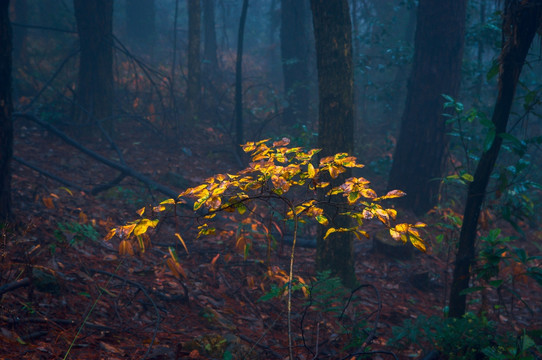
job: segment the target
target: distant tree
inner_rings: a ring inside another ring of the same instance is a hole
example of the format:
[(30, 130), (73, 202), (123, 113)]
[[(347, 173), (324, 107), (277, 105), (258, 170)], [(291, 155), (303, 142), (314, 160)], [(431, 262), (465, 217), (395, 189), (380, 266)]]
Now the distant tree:
[[(77, 103), (75, 111), (75, 119), (81, 125), (90, 126), (90, 132), (94, 132), (97, 122), (105, 121), (104, 129), (109, 132), (113, 131), (111, 118), (112, 114), (113, 94), (113, 59), (112, 36), (113, 0), (97, 0), (93, 1), (81, 0), (74, 0), (74, 7), (80, 46), (79, 77), (77, 95)], [(89, 132), (86, 127), (82, 133), (88, 134)]]
[(0, 1), (0, 224), (10, 220), (12, 216), (11, 207), (11, 163), (13, 151), (13, 125), (11, 116), (12, 112), (11, 78), (12, 62), (11, 54), (12, 50), (12, 33), (9, 18), (9, 0)]
[[(248, 0), (243, 0), (242, 10), (239, 22), (238, 35), (236, 66), (235, 96), (235, 139), (236, 145), (240, 145), (244, 143), (244, 128), (243, 118), (242, 79), (242, 67), (243, 53), (244, 31), (249, 3)], [(243, 156), (243, 152), (239, 146), (238, 148), (238, 154), (241, 158)]]
[[(354, 128), (353, 107), (353, 71), (351, 25), (348, 0), (311, 0), (317, 61), (318, 77), (319, 110), (318, 123), (318, 147), (322, 149), (321, 156), (323, 157), (342, 152), (353, 153), (353, 132)], [(354, 270), (353, 246), (351, 234), (347, 232), (335, 233), (324, 240), (323, 233), (318, 236), (317, 244), (316, 265), (318, 270), (331, 270), (334, 275), (340, 277), (346, 286), (352, 286), (356, 281)], [(331, 206), (325, 206), (326, 215), (335, 227), (348, 228), (350, 223), (348, 218), (338, 215), (342, 211)], [(347, 171), (335, 181), (339, 182), (351, 176), (351, 172)]]
[[(24, 26), (17, 26), (13, 31), (13, 59), (17, 62), (19, 62), (25, 58), (26, 54), (26, 50), (27, 28)], [(12, 0), (11, 2), (13, 9), (13, 16), (14, 14), (13, 22), (19, 25), (26, 25), (28, 21), (28, 12), (29, 12), (27, 0)]]
[(210, 74), (215, 74), (218, 67), (217, 46), (217, 40), (215, 24), (215, 0), (203, 0), (203, 7), (204, 29), (204, 52), (203, 50), (204, 64), (205, 68), (209, 70)]
[(125, 6), (126, 18), (126, 32), (130, 43), (135, 45), (136, 48), (143, 50), (147, 52), (152, 51), (153, 47), (153, 39), (155, 35), (156, 29), (155, 12), (156, 14), (155, 4), (155, 0), (131, 0), (126, 2)]
[(459, 90), (461, 75), (461, 68), (465, 34), (466, 0), (441, 0), (437, 2), (430, 0), (420, 0), (418, 7), (413, 66), (409, 81), (405, 108), (402, 116), (400, 132), (395, 150), (388, 183), (388, 189), (400, 188), (406, 192), (407, 196), (399, 201), (399, 205), (420, 214), (429, 210), (436, 204), (444, 167), (444, 152), (447, 145), (445, 120), (443, 113), (444, 94), (456, 97)]
[(201, 7), (200, 0), (187, 0), (188, 8), (188, 75), (186, 101), (187, 109), (187, 118), (190, 122), (199, 117), (199, 106), (201, 95), (201, 57), (200, 53), (201, 43)]
[(519, 77), (529, 49), (536, 33), (542, 24), (542, 0), (529, 0), (521, 2), (514, 0), (506, 0), (502, 26), (503, 37), (501, 54), (499, 59), (500, 65), (498, 89), (498, 93), (492, 116), (492, 122), (495, 127), (495, 137), (489, 149), (483, 152), (474, 174), (473, 181), (469, 184), (467, 200), (464, 212), (451, 288), (449, 304), (449, 314), (453, 317), (461, 317), (466, 312), (466, 295), (461, 293), (469, 287), (470, 269), (475, 259), (476, 232), (481, 208), (485, 196), (486, 189), (503, 141), (502, 135), (506, 133), (508, 121)]
[(283, 74), (285, 98), (287, 103), (284, 112), (284, 122), (292, 126), (304, 124), (308, 123), (309, 95), (308, 89), (309, 83), (308, 58), (309, 51), (308, 46), (307, 21), (309, 8), (308, 7), (309, 3), (305, 0), (281, 0), (281, 26), (280, 30), (281, 52), (281, 57)]

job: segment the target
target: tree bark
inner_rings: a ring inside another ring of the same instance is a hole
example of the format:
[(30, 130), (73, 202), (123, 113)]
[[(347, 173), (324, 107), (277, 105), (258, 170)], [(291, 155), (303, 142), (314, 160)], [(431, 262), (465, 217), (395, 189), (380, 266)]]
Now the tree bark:
[(308, 88), (309, 84), (308, 61), (309, 50), (308, 47), (307, 24), (308, 2), (304, 0), (281, 0), (281, 26), (280, 30), (281, 48), (281, 55), (284, 85), (284, 94), (286, 102), (283, 118), (285, 124), (300, 127), (308, 122), (309, 97)]
[(11, 165), (13, 153), (13, 133), (12, 110), (13, 112), (11, 85), (12, 55), (12, 32), (9, 17), (9, 1), (5, 0), (0, 2), (0, 224), (12, 220), (11, 183)]
[(475, 245), (478, 220), (489, 179), (497, 159), (503, 139), (500, 135), (506, 133), (507, 125), (519, 77), (527, 54), (537, 30), (542, 22), (542, 0), (533, 0), (521, 2), (513, 0), (506, 0), (502, 29), (503, 34), (502, 49), (500, 57), (499, 90), (492, 117), (492, 121), (495, 127), (496, 136), (490, 148), (482, 154), (474, 175), (474, 179), (469, 185), (455, 265), (449, 303), (449, 315), (453, 317), (461, 317), (466, 312), (466, 295), (460, 293), (469, 287), (470, 269), (475, 260)]
[(444, 152), (447, 144), (445, 118), (442, 114), (444, 101), (442, 93), (456, 98), (459, 90), (464, 42), (466, 11), (466, 0), (420, 0), (418, 7), (414, 62), (409, 84), (405, 107), (401, 121), (401, 128), (388, 181), (388, 189), (401, 189), (408, 194), (397, 202), (399, 206), (412, 210), (417, 214), (423, 214), (436, 205), (444, 166)]
[(79, 125), (83, 125), (82, 135), (95, 132), (97, 122), (103, 122), (103, 126), (109, 133), (113, 132), (112, 120), (113, 88), (113, 59), (112, 36), (113, 0), (96, 0), (92, 1), (82, 0), (74, 0), (74, 7), (79, 37), (80, 47), (79, 78), (77, 96), (77, 103), (75, 111), (75, 118)]
[(218, 68), (217, 45), (217, 41), (215, 25), (215, 0), (203, 0), (204, 33), (204, 60), (205, 68), (208, 69), (211, 76), (217, 72)]
[(200, 54), (201, 36), (201, 9), (200, 0), (187, 0), (188, 6), (188, 24), (189, 28), (188, 33), (188, 66), (187, 101), (187, 117), (189, 124), (198, 119), (200, 107), (199, 105), (201, 96), (201, 58)]
[[(319, 115), (318, 120), (318, 147), (322, 149), (320, 153), (322, 157), (328, 156), (341, 152), (353, 153), (353, 131), (354, 127), (353, 106), (353, 72), (351, 22), (347, 0), (311, 0), (318, 72)], [(353, 246), (351, 233), (334, 233), (325, 240), (323, 240), (323, 228), (317, 242), (316, 266), (319, 271), (330, 270), (334, 276), (339, 276), (346, 286), (353, 286), (356, 281), (354, 270)], [(326, 216), (330, 219), (334, 227), (349, 227), (349, 219), (337, 214), (341, 211), (330, 205), (325, 207)], [(348, 172), (334, 181), (339, 182), (352, 175)]]
[[(242, 90), (242, 65), (243, 53), (244, 31), (246, 21), (248, 6), (248, 0), (243, 0), (242, 10), (239, 23), (237, 48), (236, 69), (235, 94), (235, 137), (236, 143), (235, 145), (240, 145), (244, 143), (243, 107)], [(241, 148), (237, 146), (238, 156), (243, 157), (243, 152)]]

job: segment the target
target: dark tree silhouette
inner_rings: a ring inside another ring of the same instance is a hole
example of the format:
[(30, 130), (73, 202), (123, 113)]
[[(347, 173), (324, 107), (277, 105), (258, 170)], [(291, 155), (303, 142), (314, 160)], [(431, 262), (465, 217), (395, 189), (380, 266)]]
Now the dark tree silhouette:
[(11, 78), (12, 60), (11, 56), (12, 46), (12, 36), (11, 27), (9, 19), (9, 1), (0, 1), (0, 224), (10, 220), (12, 216), (11, 209), (11, 164), (13, 152), (13, 133), (12, 110)]
[(93, 1), (79, 0), (74, 0), (74, 7), (79, 37), (80, 48), (79, 75), (77, 98), (77, 106), (75, 112), (75, 119), (82, 125), (91, 126), (90, 131), (86, 128), (81, 133), (86, 134), (94, 131), (96, 122), (104, 121), (104, 129), (111, 133), (113, 129), (111, 120), (113, 97), (113, 64), (112, 31), (113, 0), (97, 0)]
[(203, 0), (203, 7), (204, 29), (204, 52), (203, 50), (204, 64), (205, 68), (208, 69), (211, 76), (216, 73), (216, 71), (218, 68), (217, 45), (217, 41), (215, 25), (215, 0)]
[[(243, 105), (242, 94), (242, 67), (243, 53), (244, 31), (246, 21), (248, 6), (248, 0), (243, 0), (243, 2), (238, 31), (237, 55), (236, 62), (236, 70), (235, 93), (235, 140), (237, 146), (244, 143)], [(237, 147), (239, 156), (243, 157), (243, 152), (241, 148)]]
[(199, 117), (199, 106), (201, 94), (201, 57), (200, 53), (201, 41), (201, 7), (200, 0), (187, 0), (188, 6), (188, 24), (189, 28), (188, 41), (188, 75), (186, 101), (187, 109), (187, 119), (190, 124)]
[(284, 92), (287, 103), (284, 112), (283, 120), (286, 124), (297, 125), (306, 124), (308, 120), (309, 98), (308, 85), (309, 87), (308, 57), (309, 51), (308, 46), (309, 44), (307, 30), (308, 1), (304, 0), (281, 0), (281, 26), (280, 30), (281, 52), (281, 56), (284, 84)]
[[(342, 152), (353, 153), (353, 132), (354, 128), (353, 113), (353, 71), (351, 25), (348, 1), (344, 0), (311, 0), (317, 61), (318, 77), (319, 110), (318, 123), (318, 147), (322, 149), (320, 153), (322, 157)], [(352, 238), (348, 232), (334, 233), (324, 241), (322, 233), (318, 238), (317, 243), (316, 265), (319, 270), (331, 270), (334, 275), (339, 276), (346, 286), (353, 286), (356, 281), (354, 270), (353, 247)], [(346, 217), (337, 215), (340, 210), (329, 206), (325, 208), (326, 215), (333, 223), (333, 227), (348, 227), (349, 221)], [(336, 180), (340, 182), (351, 175), (348, 171)]]
[(520, 74), (527, 54), (537, 30), (542, 25), (542, 0), (533, 0), (521, 2), (513, 0), (506, 0), (502, 28), (503, 35), (502, 50), (500, 55), (499, 90), (492, 117), (492, 122), (495, 126), (496, 136), (490, 148), (483, 153), (476, 168), (473, 181), (469, 185), (459, 242), (450, 294), (449, 313), (451, 317), (460, 317), (466, 312), (466, 296), (461, 292), (469, 287), (470, 273), (470, 268), (475, 259), (475, 242), (478, 221), (487, 186), (501, 147), (503, 139), (500, 135), (506, 133), (508, 120)]
[(401, 128), (394, 154), (392, 167), (389, 175), (388, 188), (406, 191), (407, 196), (398, 201), (399, 205), (420, 214), (424, 213), (436, 205), (444, 164), (444, 152), (447, 145), (445, 119), (443, 113), (444, 94), (454, 97), (458, 94), (461, 76), (461, 67), (464, 44), (466, 9), (467, 0), (441, 0), (437, 2), (430, 0), (419, 0), (415, 39), (415, 51), (412, 71), (409, 81), (406, 103), (401, 122)]

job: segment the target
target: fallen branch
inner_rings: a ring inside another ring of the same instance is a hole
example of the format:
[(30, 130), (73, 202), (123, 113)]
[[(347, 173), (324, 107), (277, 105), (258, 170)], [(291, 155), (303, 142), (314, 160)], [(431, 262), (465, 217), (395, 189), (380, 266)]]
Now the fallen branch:
[(74, 189), (80, 191), (88, 192), (87, 190), (69, 181), (59, 177), (51, 173), (32, 164), (28, 162), (23, 159), (16, 156), (13, 156), (13, 160), (14, 160), (31, 169), (64, 185), (70, 188), (70, 189)]
[[(85, 154), (94, 159), (110, 167), (120, 171), (121, 173), (134, 178), (150, 187), (171, 198), (177, 198), (178, 194), (177, 192), (163, 185), (158, 183), (146, 176), (129, 167), (108, 159), (105, 157), (89, 149), (76, 141), (52, 125), (45, 122), (39, 119), (35, 116), (31, 114), (17, 112), (12, 114), (13, 117), (20, 117), (34, 122), (60, 138), (68, 144), (76, 148)], [(180, 205), (193, 209), (191, 205), (185, 204)]]
[(29, 278), (23, 278), (23, 279), (6, 284), (0, 287), (0, 295), (19, 288), (22, 287), (30, 285), (31, 282)]

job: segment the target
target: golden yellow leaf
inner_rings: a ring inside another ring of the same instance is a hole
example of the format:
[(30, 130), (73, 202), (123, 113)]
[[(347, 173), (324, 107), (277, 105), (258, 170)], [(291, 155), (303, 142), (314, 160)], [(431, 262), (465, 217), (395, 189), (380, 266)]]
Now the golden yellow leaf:
[(142, 207), (142, 208), (136, 211), (136, 213), (140, 216), (142, 216), (145, 211), (145, 207)]
[(308, 163), (308, 178), (313, 179), (315, 177), (316, 173), (314, 166), (310, 163)]
[(189, 252), (186, 245), (184, 241), (180, 235), (179, 233), (175, 233), (175, 235), (179, 240), (183, 246), (187, 254), (189, 254)]
[(426, 252), (426, 248), (425, 244), (421, 238), (414, 236), (410, 236), (410, 241), (414, 247), (423, 252)]
[(117, 229), (115, 228), (114, 228), (110, 230), (104, 239), (104, 241), (107, 241), (111, 239), (116, 233)]

